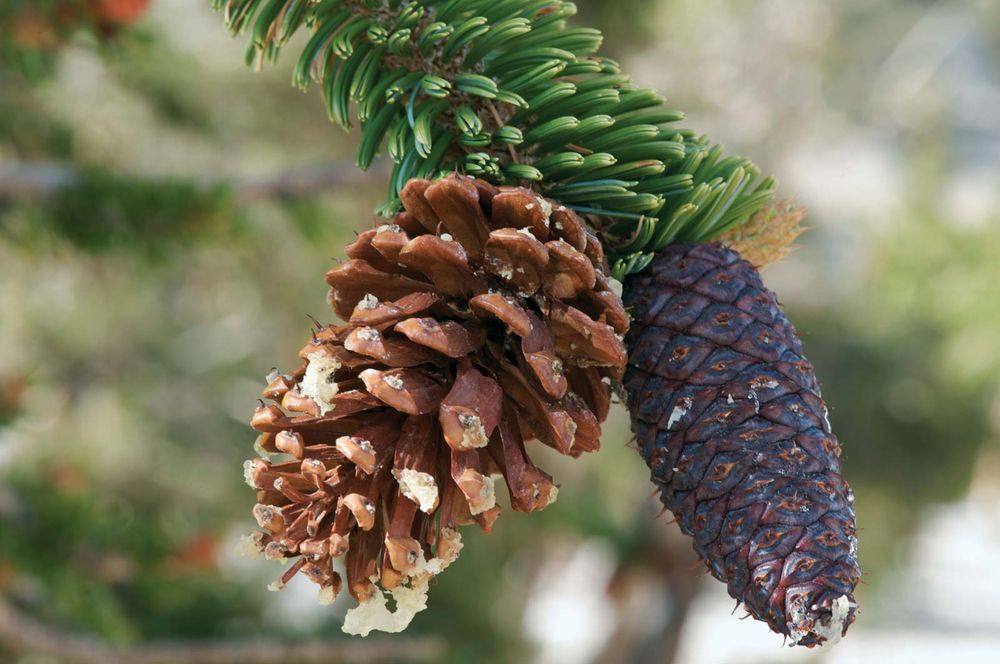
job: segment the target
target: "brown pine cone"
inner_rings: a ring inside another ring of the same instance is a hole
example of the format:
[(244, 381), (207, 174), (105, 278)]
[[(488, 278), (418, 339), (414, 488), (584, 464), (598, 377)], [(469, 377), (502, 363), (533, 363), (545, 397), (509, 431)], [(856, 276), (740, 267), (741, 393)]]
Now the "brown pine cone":
[[(254, 514), (262, 529), (249, 542), (268, 558), (294, 561), (276, 586), (281, 587), (300, 571), (320, 586), (323, 601), (332, 601), (342, 585), (332, 559), (346, 555), (347, 590), (362, 605), (348, 613), (344, 631), (366, 635), (371, 629), (400, 632), (425, 605), (428, 580), (455, 560), (462, 546), (457, 527), (475, 522), (488, 533), (501, 510), (496, 499), (496, 480), (506, 482), (513, 510), (527, 512), (542, 509), (556, 499), (557, 487), (527, 456), (524, 443), (533, 438), (572, 457), (599, 449), (600, 425), (610, 410), (610, 381), (622, 378), (626, 357), (623, 339), (629, 320), (608, 276), (600, 245), (576, 214), (523, 189), (503, 188), (458, 175), (433, 182), (412, 179), (401, 192), (405, 208), (391, 223), (364, 232), (346, 250), (349, 260), (327, 273), (331, 306), (346, 325), (322, 327), (300, 353), (303, 365), (291, 375), (275, 374), (262, 395), (275, 403), (259, 407), (252, 418), (262, 456), (285, 455), (279, 460), (254, 459), (246, 463), (247, 482), (258, 492)], [(389, 614), (385, 590), (395, 598), (397, 610)]]
[(671, 510), (714, 576), (727, 583), (730, 595), (745, 604), (749, 613), (799, 645), (812, 646), (837, 641), (855, 619), (857, 608), (853, 593), (860, 579), (852, 492), (840, 474), (840, 446), (832, 431), (812, 365), (804, 358), (801, 343), (773, 294), (765, 288), (756, 269), (734, 251), (718, 244), (671, 245), (658, 255), (646, 272), (630, 280), (628, 303), (635, 318), (628, 339), (630, 355), (626, 381), (634, 432), (665, 507)]

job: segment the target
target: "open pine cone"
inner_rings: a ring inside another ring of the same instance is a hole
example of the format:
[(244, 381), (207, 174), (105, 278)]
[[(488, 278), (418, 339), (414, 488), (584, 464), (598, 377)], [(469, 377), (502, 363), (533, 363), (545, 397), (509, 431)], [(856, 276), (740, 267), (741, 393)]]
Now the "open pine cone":
[[(411, 180), (401, 193), (405, 208), (391, 223), (363, 232), (346, 250), (349, 260), (327, 273), (332, 308), (347, 325), (322, 327), (300, 353), (304, 364), (291, 375), (275, 374), (262, 395), (275, 403), (257, 408), (251, 425), (262, 433), (258, 445), (264, 456), (285, 455), (281, 460), (254, 459), (246, 463), (247, 482), (258, 492), (254, 514), (262, 529), (249, 542), (268, 558), (294, 561), (275, 587), (281, 587), (300, 571), (320, 586), (323, 601), (332, 601), (342, 585), (332, 559), (345, 555), (348, 590), (361, 606), (348, 613), (345, 632), (366, 634), (371, 630), (400, 631), (425, 604), (428, 581), (456, 559), (462, 544), (457, 527), (476, 522), (488, 533), (501, 510), (496, 501), (496, 480), (507, 483), (512, 509), (530, 513), (555, 501), (557, 485), (528, 458), (523, 442), (534, 439), (573, 457), (599, 448), (600, 425), (610, 410), (610, 381), (622, 379), (626, 358), (623, 339), (629, 320), (606, 268), (601, 246), (576, 214), (525, 189), (501, 188), (457, 174), (438, 181)], [(389, 613), (384, 590), (394, 597), (397, 611)]]

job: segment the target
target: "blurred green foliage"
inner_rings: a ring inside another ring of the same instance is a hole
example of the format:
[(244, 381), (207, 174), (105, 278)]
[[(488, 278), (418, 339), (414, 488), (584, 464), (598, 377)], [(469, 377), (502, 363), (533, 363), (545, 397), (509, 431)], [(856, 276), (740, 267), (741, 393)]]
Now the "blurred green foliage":
[(95, 42), (108, 42), (119, 32), (122, 26), (140, 18), (147, 4), (147, 0), (5, 0), (0, 6), (0, 24), (5, 28), (0, 34), (0, 64), (36, 82), (41, 81), (52, 73), (60, 51), (68, 42), (77, 37)]
[(40, 112), (31, 95), (30, 90), (25, 90), (23, 81), (12, 75), (5, 82), (2, 69), (0, 69), (0, 84), (4, 85), (5, 94), (0, 95), (0, 141), (10, 153), (22, 159), (42, 158), (67, 158), (72, 152), (72, 131), (62, 123)]
[(875, 574), (896, 563), (905, 552), (905, 535), (919, 525), (923, 506), (963, 497), (985, 445), (997, 446), (996, 412), (1000, 401), (1000, 298), (996, 297), (1000, 274), (1000, 224), (993, 222), (978, 228), (960, 228), (932, 215), (916, 211), (906, 219), (905, 240), (894, 233), (875, 238), (865, 288), (853, 301), (837, 308), (805, 307), (794, 312), (810, 357), (823, 380), (824, 395), (831, 406), (831, 420), (845, 447), (845, 474), (858, 491), (858, 513), (866, 571)]
[(101, 635), (115, 643), (125, 644), (151, 638), (169, 638), (177, 634), (203, 636), (224, 633), (235, 620), (250, 620), (254, 614), (246, 601), (246, 590), (238, 585), (219, 583), (214, 563), (215, 539), (209, 532), (200, 533), (179, 527), (164, 507), (171, 499), (145, 477), (132, 477), (109, 491), (82, 467), (57, 460), (36, 460), (31, 466), (19, 468), (5, 478), (8, 505), (0, 534), (0, 559), (7, 562), (6, 574), (33, 585), (21, 591), (41, 616), (60, 626)]
[(0, 233), (13, 242), (28, 245), (36, 244), (47, 236), (57, 238), (87, 251), (107, 251), (115, 249), (136, 252), (152, 257), (161, 257), (167, 251), (188, 246), (192, 242), (209, 238), (227, 237), (236, 231), (236, 214), (228, 187), (220, 184), (201, 184), (176, 178), (135, 178), (101, 169), (84, 168), (74, 174), (72, 183), (56, 192), (45, 204), (23, 207), (20, 212), (0, 216)]
[(206, 97), (203, 86), (191, 80), (190, 71), (197, 68), (197, 59), (189, 54), (182, 54), (163, 48), (156, 35), (134, 29), (122, 34), (114, 43), (105, 46), (109, 69), (121, 84), (147, 100), (158, 116), (171, 125), (211, 135), (216, 129), (217, 122), (211, 110), (213, 106), (211, 98)]

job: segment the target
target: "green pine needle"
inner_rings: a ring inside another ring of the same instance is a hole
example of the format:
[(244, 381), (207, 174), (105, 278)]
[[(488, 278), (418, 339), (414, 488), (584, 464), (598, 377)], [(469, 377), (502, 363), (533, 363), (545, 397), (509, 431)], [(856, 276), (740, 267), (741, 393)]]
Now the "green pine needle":
[(273, 62), (287, 41), (303, 27), (311, 32), (294, 69), (293, 84), (303, 87), (314, 81), (320, 86), (331, 119), (348, 128), (353, 118), (362, 125), (357, 164), (366, 169), (383, 149), (395, 164), (386, 201), (378, 211), (389, 216), (400, 208), (399, 191), (410, 177), (435, 177), (458, 171), (497, 182), (531, 187), (581, 212), (614, 220), (601, 231), (616, 278), (645, 269), (656, 251), (677, 241), (706, 241), (744, 223), (772, 200), (776, 184), (773, 178), (762, 179), (750, 160), (723, 156), (722, 149), (704, 137), (675, 126), (685, 115), (668, 107), (656, 91), (634, 88), (616, 62), (596, 55), (603, 40), (599, 31), (566, 25), (577, 10), (572, 3), (549, 0), (214, 0), (233, 32), (251, 31), (250, 63)]

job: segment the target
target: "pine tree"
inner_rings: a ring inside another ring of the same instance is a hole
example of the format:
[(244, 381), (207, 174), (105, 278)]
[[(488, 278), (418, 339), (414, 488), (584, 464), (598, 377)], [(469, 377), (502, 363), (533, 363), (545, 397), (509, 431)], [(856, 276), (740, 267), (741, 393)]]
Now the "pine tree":
[[(252, 424), (262, 432), (261, 452), (292, 454), (291, 462), (248, 461), (246, 478), (259, 494), (255, 515), (263, 530), (251, 543), (269, 557), (296, 560), (282, 581), (301, 570), (332, 596), (340, 586), (329, 559), (346, 553), (349, 589), (361, 605), (348, 620), (350, 630), (400, 629), (424, 603), (425, 582), (457, 556), (456, 526), (475, 521), (488, 530), (496, 516), (494, 477), (507, 481), (515, 510), (532, 511), (552, 502), (555, 485), (527, 459), (523, 441), (537, 439), (571, 456), (596, 449), (613, 382), (625, 378), (634, 427), (658, 488), (712, 571), (754, 615), (798, 643), (811, 646), (839, 638), (856, 615), (852, 591), (858, 580), (853, 509), (816, 382), (793, 329), (749, 263), (712, 240), (728, 242), (760, 265), (780, 256), (797, 233), (798, 211), (771, 205), (776, 184), (745, 158), (727, 156), (706, 138), (676, 125), (684, 118), (653, 91), (634, 87), (616, 62), (600, 56), (601, 33), (569, 24), (573, 3), (547, 0), (217, 0), (233, 32), (249, 31), (248, 64), (271, 63), (300, 28), (312, 33), (293, 69), (296, 86), (319, 85), (331, 119), (346, 127), (360, 123), (359, 168), (368, 168), (382, 150), (394, 163), (386, 200), (377, 211), (392, 221), (370, 230), (346, 250), (350, 261), (327, 274), (333, 309), (348, 324), (320, 327), (302, 353), (303, 365), (291, 375), (276, 374), (263, 395), (281, 404), (259, 407)], [(623, 345), (629, 318), (620, 300), (622, 282), (634, 321)], [(399, 608), (390, 615), (382, 590), (391, 592)]]

